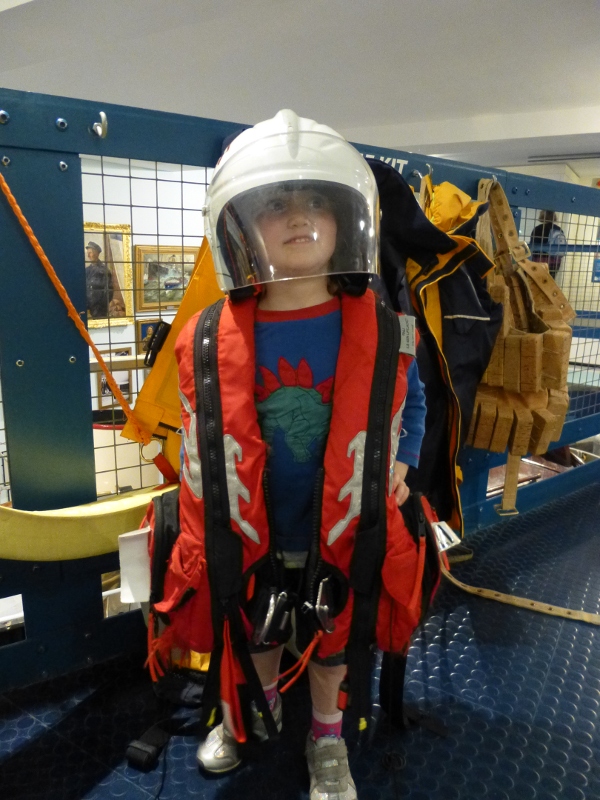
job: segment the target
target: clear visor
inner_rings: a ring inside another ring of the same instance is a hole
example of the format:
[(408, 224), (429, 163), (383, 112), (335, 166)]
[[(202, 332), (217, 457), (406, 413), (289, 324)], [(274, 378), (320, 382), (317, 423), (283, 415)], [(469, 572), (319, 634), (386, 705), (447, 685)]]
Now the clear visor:
[(360, 192), (347, 186), (327, 181), (298, 181), (281, 182), (246, 191), (232, 198), (222, 209), (217, 224), (217, 237), (220, 256), (216, 265), (225, 290), (268, 282), (357, 272), (377, 273), (378, 208), (371, 206)]

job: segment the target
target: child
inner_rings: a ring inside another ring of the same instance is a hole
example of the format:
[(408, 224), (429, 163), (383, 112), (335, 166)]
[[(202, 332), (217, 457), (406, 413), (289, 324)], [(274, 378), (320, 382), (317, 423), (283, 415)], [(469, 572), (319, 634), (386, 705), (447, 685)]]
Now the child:
[[(397, 509), (409, 497), (405, 477), (409, 465), (417, 465), (425, 418), (424, 395), (413, 357), (398, 353), (397, 317), (380, 303), (367, 287), (369, 273), (377, 272), (378, 216), (377, 188), (371, 170), (356, 150), (332, 130), (284, 110), (274, 118), (245, 131), (233, 141), (218, 164), (207, 197), (207, 232), (219, 281), (229, 296), (222, 308), (190, 321), (177, 342), (185, 451), (180, 507), (181, 533), (172, 559), (186, 576), (178, 581), (196, 592), (182, 623), (186, 593), (165, 588), (178, 645), (198, 649), (206, 645), (199, 627), (212, 625), (214, 665), (221, 658), (220, 681), (224, 719), (198, 748), (198, 762), (207, 772), (224, 773), (240, 764), (237, 742), (245, 740), (235, 688), (226, 665), (229, 652), (236, 652), (234, 622), (240, 608), (253, 664), (277, 729), (282, 730), (281, 698), (277, 691), (280, 660), (294, 606), (297, 645), (313, 648), (308, 667), (313, 714), (306, 747), (312, 800), (350, 800), (357, 797), (341, 732), (343, 712), (338, 707), (338, 691), (348, 669), (351, 690), (361, 657), (375, 641), (396, 652), (405, 647), (417, 620), (417, 552)], [(243, 589), (223, 589), (233, 569), (218, 571), (224, 522), (214, 523), (214, 514), (224, 515), (243, 546)], [(371, 586), (363, 589), (353, 574), (367, 568), (381, 528), (383, 548)], [(260, 739), (267, 739), (267, 728), (256, 697), (252, 710), (252, 732)], [(373, 408), (383, 409), (372, 387), (379, 379), (389, 400), (383, 420), (375, 424)], [(362, 609), (376, 609), (363, 646), (350, 643), (368, 615)], [(213, 407), (222, 405), (222, 429), (213, 421)], [(214, 432), (214, 465), (207, 449)], [(271, 627), (280, 605), (282, 623)], [(376, 527), (369, 527), (369, 507)], [(224, 468), (217, 467), (219, 448)], [(221, 495), (227, 489), (224, 511)]]

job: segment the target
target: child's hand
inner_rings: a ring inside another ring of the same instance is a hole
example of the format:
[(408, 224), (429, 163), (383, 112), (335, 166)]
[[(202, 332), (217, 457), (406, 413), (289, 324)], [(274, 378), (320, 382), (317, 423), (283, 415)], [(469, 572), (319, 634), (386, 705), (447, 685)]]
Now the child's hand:
[(395, 496), (398, 507), (400, 507), (407, 499), (409, 495), (409, 489), (405, 482), (405, 478), (408, 470), (408, 465), (402, 462), (396, 461), (394, 467), (394, 474), (393, 479), (392, 492)]

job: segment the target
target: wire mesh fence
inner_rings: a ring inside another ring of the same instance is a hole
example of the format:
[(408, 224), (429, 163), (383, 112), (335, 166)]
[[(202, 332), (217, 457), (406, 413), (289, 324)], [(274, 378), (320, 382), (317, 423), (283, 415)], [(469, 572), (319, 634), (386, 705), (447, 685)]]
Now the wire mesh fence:
[(532, 251), (532, 260), (548, 263), (549, 269), (576, 312), (576, 317), (573, 323), (573, 336), (570, 355), (569, 380), (570, 405), (568, 418), (584, 417), (600, 411), (600, 217), (569, 214), (559, 214), (547, 209), (520, 208), (520, 238), (528, 243)]
[[(93, 339), (110, 367), (112, 374), (128, 402), (133, 406), (147, 374), (143, 361), (148, 344), (159, 320), (172, 321), (180, 304), (204, 236), (202, 208), (212, 169), (167, 163), (81, 155), (88, 325)], [(97, 491), (100, 496), (153, 485), (161, 479), (154, 465), (145, 461), (138, 445), (120, 437), (124, 417), (94, 357), (90, 353)]]
[[(126, 399), (133, 407), (148, 372), (142, 361), (158, 320), (173, 321), (192, 272), (204, 235), (202, 209), (213, 170), (209, 168), (132, 159), (81, 155), (84, 232), (81, 266), (85, 271), (89, 331)], [(521, 240), (529, 243), (533, 260), (545, 262), (578, 315), (574, 321), (569, 373), (570, 406), (568, 419), (600, 413), (600, 218), (522, 207), (515, 214)], [(125, 418), (90, 350), (90, 390), (94, 431), (94, 445), (97, 495), (104, 496), (153, 485), (161, 480), (155, 465), (146, 461), (137, 444), (120, 437)], [(11, 500), (5, 423), (0, 392), (0, 504)]]

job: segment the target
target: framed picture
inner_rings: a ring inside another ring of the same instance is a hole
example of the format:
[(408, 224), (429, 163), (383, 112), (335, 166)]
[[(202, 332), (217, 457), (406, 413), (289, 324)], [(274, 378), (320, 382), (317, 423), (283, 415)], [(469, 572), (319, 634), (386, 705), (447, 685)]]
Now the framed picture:
[[(102, 371), (97, 374), (97, 398), (99, 410), (111, 408), (118, 404), (115, 400), (114, 396), (108, 385), (106, 378)], [(125, 370), (111, 369), (111, 373), (124, 396), (127, 401), (131, 401), (132, 370)], [(115, 357), (132, 355), (132, 347), (123, 347), (117, 349), (105, 350), (99, 349), (109, 367), (111, 367), (111, 359)]]
[(151, 319), (137, 320), (136, 325), (136, 344), (137, 354), (139, 355), (147, 352), (148, 344), (160, 320), (161, 319)]
[(131, 226), (126, 224), (105, 225), (98, 223), (84, 223), (84, 241), (88, 327), (93, 328), (104, 327), (110, 324), (133, 324), (133, 282), (131, 248)]
[(145, 245), (136, 245), (134, 249), (135, 273), (135, 311), (145, 311), (178, 307), (188, 284), (199, 252), (199, 248), (188, 246), (184, 247)]

